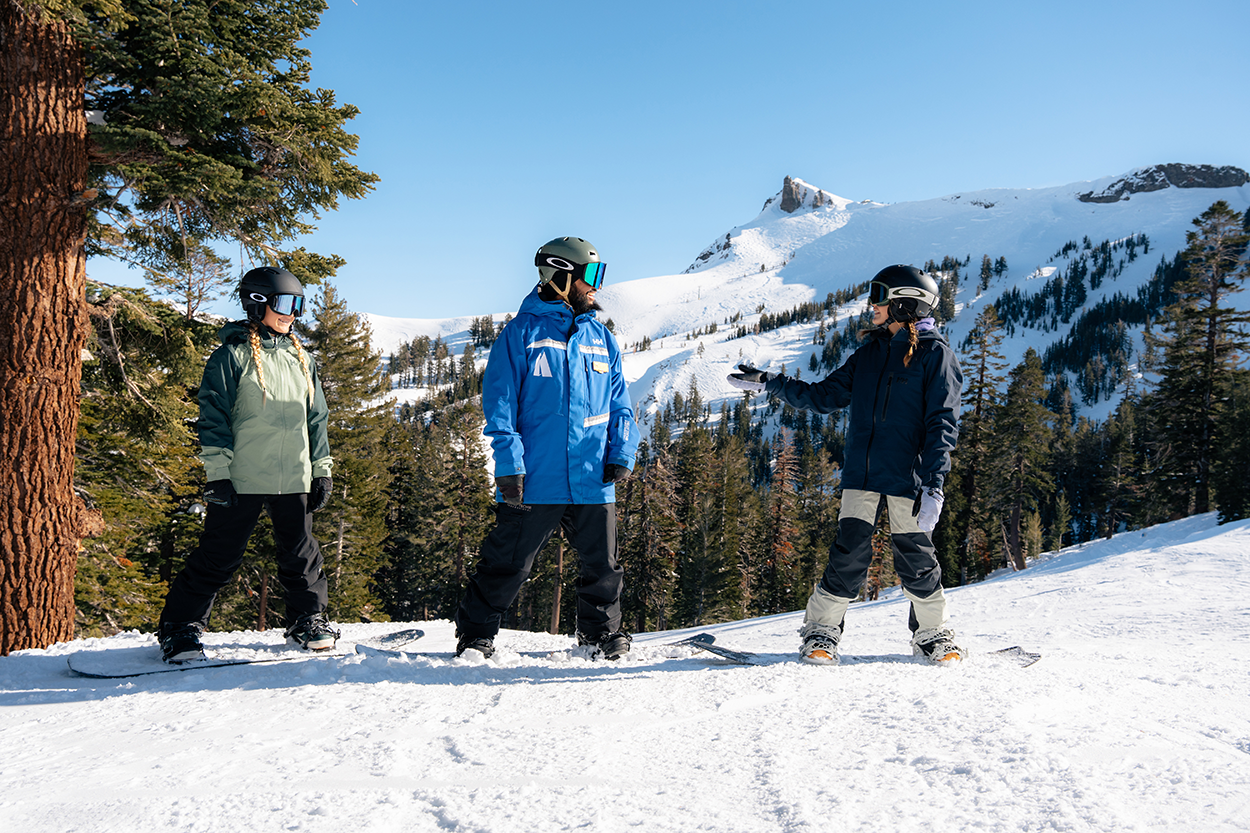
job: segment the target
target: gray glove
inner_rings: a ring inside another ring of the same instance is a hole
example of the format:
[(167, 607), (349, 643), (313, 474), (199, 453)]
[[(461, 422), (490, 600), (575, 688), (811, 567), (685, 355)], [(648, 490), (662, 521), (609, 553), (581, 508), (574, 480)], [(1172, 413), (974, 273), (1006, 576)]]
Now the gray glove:
[(518, 508), (522, 507), (524, 474), (516, 474), (496, 477), (495, 482), (502, 494), (506, 503), (511, 506)]
[(943, 491), (937, 487), (927, 487), (922, 490), (913, 507), (913, 514), (921, 531), (930, 534), (934, 531), (939, 520), (944, 501)]
[(730, 384), (738, 389), (754, 393), (764, 391), (769, 380), (776, 378), (779, 374), (761, 370), (745, 364), (740, 364), (738, 367), (740, 372), (729, 374), (727, 378)]

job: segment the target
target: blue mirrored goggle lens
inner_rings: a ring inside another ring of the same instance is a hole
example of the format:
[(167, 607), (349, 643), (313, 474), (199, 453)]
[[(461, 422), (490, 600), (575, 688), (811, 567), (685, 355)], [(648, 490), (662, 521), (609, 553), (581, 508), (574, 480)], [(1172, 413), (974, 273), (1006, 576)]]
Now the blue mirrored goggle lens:
[(604, 282), (606, 271), (606, 263), (589, 263), (584, 266), (584, 272), (581, 278), (594, 289), (598, 289)]
[(280, 294), (269, 297), (269, 305), (277, 314), (284, 315), (301, 316), (304, 305), (304, 300), (303, 296), (288, 294)]
[(890, 287), (886, 284), (879, 282), (873, 282), (870, 284), (869, 297), (869, 302), (873, 305), (883, 305), (888, 303), (889, 297)]

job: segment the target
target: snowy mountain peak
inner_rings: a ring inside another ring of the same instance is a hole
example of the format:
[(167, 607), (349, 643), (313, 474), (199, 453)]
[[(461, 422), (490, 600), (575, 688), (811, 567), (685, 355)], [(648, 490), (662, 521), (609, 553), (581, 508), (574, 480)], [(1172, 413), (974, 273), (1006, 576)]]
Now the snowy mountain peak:
[(1238, 187), (1250, 183), (1250, 176), (1242, 169), (1232, 166), (1195, 165), (1171, 163), (1140, 168), (1121, 177), (1102, 189), (1079, 194), (1077, 198), (1085, 203), (1110, 203), (1129, 199), (1132, 194), (1147, 193), (1171, 187), (1182, 188), (1221, 188)]
[(786, 176), (784, 180), (782, 190), (763, 205), (765, 209), (778, 200), (778, 206), (783, 213), (792, 214), (801, 209), (816, 209), (832, 205), (836, 210), (843, 210), (851, 201), (828, 193), (799, 179)]
[[(765, 269), (776, 265), (775, 258), (759, 259), (762, 253), (771, 255), (781, 239), (792, 250), (846, 223), (848, 209), (854, 207), (854, 201), (830, 193), (797, 178), (786, 176), (781, 190), (767, 200), (758, 216), (749, 224), (734, 229), (703, 250), (686, 270), (687, 274), (729, 261), (763, 265)], [(763, 233), (769, 240), (761, 240), (758, 233)]]

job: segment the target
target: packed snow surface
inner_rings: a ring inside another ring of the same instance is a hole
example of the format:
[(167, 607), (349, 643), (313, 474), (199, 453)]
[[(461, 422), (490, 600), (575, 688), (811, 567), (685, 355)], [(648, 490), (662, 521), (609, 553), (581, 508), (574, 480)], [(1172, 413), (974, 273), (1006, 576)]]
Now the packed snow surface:
[[(0, 831), (84, 831), (625, 831), (1219, 831), (1246, 830), (1250, 806), (1250, 521), (1220, 527), (1207, 515), (1050, 553), (1019, 573), (1001, 572), (982, 583), (949, 591), (953, 623), (972, 656), (958, 667), (934, 667), (911, 659), (905, 629), (906, 603), (896, 595), (851, 608), (840, 667), (816, 667), (795, 661), (800, 612), (707, 627), (720, 644), (761, 653), (765, 664), (748, 668), (664, 644), (687, 632), (639, 634), (632, 657), (613, 663), (583, 659), (568, 637), (504, 631), (495, 660), (454, 659), (452, 626), (445, 622), (423, 623), (422, 655), (398, 659), (356, 654), (347, 642), (409, 627), (398, 623), (345, 625), (341, 654), (108, 681), (72, 676), (65, 661), (73, 652), (157, 648), (151, 634), (129, 633), (16, 653), (0, 661)], [(280, 644), (280, 631), (210, 634), (210, 645)], [(1043, 660), (1026, 669), (986, 653), (1015, 643), (1042, 652)]]

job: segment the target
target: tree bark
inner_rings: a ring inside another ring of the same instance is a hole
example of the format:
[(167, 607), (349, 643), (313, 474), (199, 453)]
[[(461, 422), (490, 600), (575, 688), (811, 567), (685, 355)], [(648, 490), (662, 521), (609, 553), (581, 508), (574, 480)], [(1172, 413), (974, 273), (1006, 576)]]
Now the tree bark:
[(548, 633), (553, 634), (559, 634), (560, 620), (560, 611), (562, 592), (562, 583), (564, 547), (563, 532), (557, 529), (557, 554), (554, 575), (554, 586), (552, 608)]
[(82, 504), (73, 491), (73, 468), (79, 412), (81, 356), (88, 325), (85, 307), (85, 190), (87, 165), (83, 67), (79, 49), (65, 23), (38, 19), (38, 8), (15, 0), (0, 0), (0, 655), (71, 639), (74, 632), (74, 576), (79, 545)]

